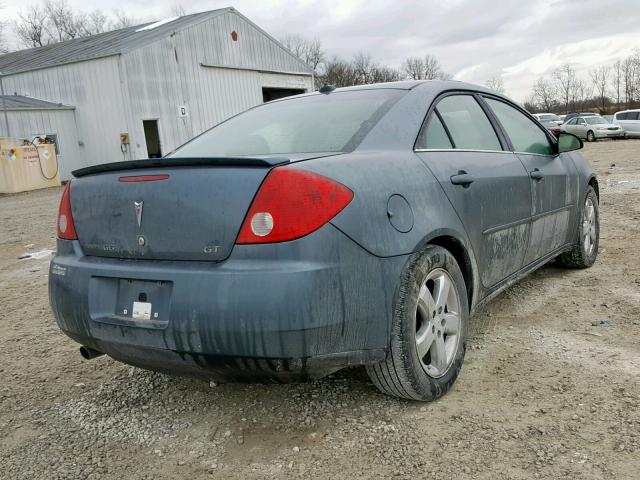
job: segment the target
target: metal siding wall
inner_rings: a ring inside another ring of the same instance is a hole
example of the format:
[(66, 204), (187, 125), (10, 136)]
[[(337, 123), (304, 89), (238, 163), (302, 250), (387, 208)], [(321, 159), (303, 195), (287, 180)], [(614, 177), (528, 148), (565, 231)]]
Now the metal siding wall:
[[(252, 25), (234, 13), (229, 12), (196, 25), (146, 47), (122, 55), (123, 76), (126, 80), (125, 91), (131, 106), (129, 122), (132, 144), (132, 156), (143, 159), (147, 156), (142, 119), (158, 119), (163, 153), (167, 153), (196, 135), (237, 113), (262, 103), (262, 87), (302, 88), (313, 91), (313, 84), (311, 76), (280, 74), (268, 74), (252, 71), (202, 67), (201, 63), (219, 63), (230, 66), (247, 67), (278, 71), (298, 71), (302, 68), (293, 57)], [(190, 114), (187, 118), (178, 118), (178, 105), (186, 105)], [(239, 33), (238, 42), (232, 42), (230, 33), (234, 30)]]
[[(58, 157), (60, 177), (63, 181), (71, 178), (70, 172), (86, 165), (79, 152), (75, 115), (75, 111), (71, 110), (26, 110), (24, 111), (8, 111), (9, 126), (14, 137), (26, 137), (30, 139), (35, 134), (56, 134), (58, 137), (60, 156)], [(6, 135), (5, 122), (0, 121), (0, 136)]]
[(73, 167), (91, 165), (124, 159), (121, 151), (119, 134), (127, 131), (126, 118), (123, 112), (123, 100), (118, 73), (117, 57), (109, 57), (78, 63), (11, 75), (3, 77), (5, 92), (9, 94), (16, 93), (53, 102), (76, 106), (77, 139), (85, 144), (78, 149), (79, 153), (78, 159), (72, 161)]

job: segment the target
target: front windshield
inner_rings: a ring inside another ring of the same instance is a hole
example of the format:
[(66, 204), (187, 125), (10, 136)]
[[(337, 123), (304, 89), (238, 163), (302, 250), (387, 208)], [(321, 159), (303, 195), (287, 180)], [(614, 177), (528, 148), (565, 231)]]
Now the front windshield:
[(541, 120), (550, 121), (560, 121), (561, 119), (557, 115), (553, 114), (543, 114), (545, 115), (540, 115)]
[(268, 103), (246, 111), (211, 129), (171, 153), (168, 157), (219, 157), (281, 155), (300, 153), (348, 152), (354, 150), (364, 137), (391, 107), (405, 92), (397, 89), (370, 89), (319, 94)]
[(604, 124), (608, 123), (605, 119), (599, 116), (592, 116), (588, 117), (584, 117), (584, 120), (588, 123), (586, 124), (593, 125)]

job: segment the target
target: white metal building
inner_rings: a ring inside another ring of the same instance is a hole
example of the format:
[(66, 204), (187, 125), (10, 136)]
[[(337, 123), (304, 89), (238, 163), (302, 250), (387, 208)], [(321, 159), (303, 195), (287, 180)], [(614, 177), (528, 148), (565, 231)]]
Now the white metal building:
[[(49, 123), (18, 121), (15, 111), (8, 111), (11, 136), (28, 137), (40, 134), (55, 135), (61, 158), (61, 179), (68, 179), (72, 170), (94, 164), (164, 155), (194, 136), (234, 114), (268, 100), (313, 90), (313, 75), (310, 68), (269, 35), (232, 7), (162, 21), (67, 41), (43, 47), (0, 55), (0, 69), (5, 98), (15, 95), (45, 101), (40, 104), (44, 112), (47, 101), (50, 110), (71, 112), (77, 131), (68, 133), (69, 120), (50, 119)], [(0, 137), (7, 134), (0, 102)]]

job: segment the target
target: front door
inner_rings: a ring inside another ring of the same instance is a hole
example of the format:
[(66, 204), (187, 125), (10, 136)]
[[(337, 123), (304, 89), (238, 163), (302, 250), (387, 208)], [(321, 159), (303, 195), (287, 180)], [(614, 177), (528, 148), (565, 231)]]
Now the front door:
[(570, 159), (555, 153), (555, 148), (546, 131), (519, 109), (501, 100), (486, 97), (485, 100), (497, 118), (511, 144), (512, 149), (522, 162), (528, 173), (531, 191), (531, 234), (525, 257), (525, 266), (566, 244), (574, 232), (575, 210), (578, 187), (576, 170)]
[(531, 191), (529, 177), (521, 162), (512, 152), (504, 151), (500, 141), (487, 116), (472, 94), (456, 94), (445, 97), (438, 102), (416, 144), (416, 152), (437, 178), (465, 227), (479, 265), (481, 279), (484, 287), (490, 287), (522, 268), (529, 232)]

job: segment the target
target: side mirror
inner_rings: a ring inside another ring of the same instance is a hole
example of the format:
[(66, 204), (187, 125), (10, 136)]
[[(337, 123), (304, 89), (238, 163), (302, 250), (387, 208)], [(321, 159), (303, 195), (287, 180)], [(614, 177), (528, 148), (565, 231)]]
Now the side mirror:
[(572, 134), (564, 132), (560, 132), (558, 139), (558, 152), (561, 153), (569, 152), (581, 149), (583, 148), (583, 144), (582, 140), (578, 137)]

